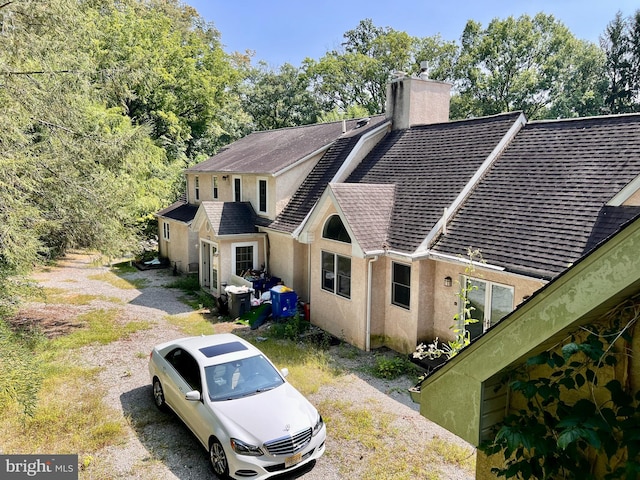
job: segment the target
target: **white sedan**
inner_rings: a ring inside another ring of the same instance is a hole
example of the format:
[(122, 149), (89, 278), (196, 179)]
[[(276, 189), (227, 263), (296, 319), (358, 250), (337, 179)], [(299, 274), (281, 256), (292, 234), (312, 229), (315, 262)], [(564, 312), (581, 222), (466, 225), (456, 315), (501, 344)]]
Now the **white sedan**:
[(194, 434), (208, 451), (214, 472), (219, 478), (264, 479), (304, 465), (321, 457), (325, 449), (326, 428), (321, 416), (313, 405), (284, 379), (288, 370), (279, 371), (260, 350), (248, 342), (233, 334), (219, 334), (180, 339), (157, 345), (150, 355), (149, 366), (154, 402), (162, 410), (172, 409)]

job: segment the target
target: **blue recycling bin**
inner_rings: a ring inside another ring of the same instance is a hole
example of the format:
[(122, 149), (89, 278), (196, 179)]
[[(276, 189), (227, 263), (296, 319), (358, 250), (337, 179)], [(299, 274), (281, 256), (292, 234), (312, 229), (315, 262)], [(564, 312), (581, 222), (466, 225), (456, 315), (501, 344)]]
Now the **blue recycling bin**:
[(295, 316), (297, 309), (297, 294), (289, 288), (282, 285), (276, 285), (270, 289), (272, 306), (272, 315), (275, 319)]

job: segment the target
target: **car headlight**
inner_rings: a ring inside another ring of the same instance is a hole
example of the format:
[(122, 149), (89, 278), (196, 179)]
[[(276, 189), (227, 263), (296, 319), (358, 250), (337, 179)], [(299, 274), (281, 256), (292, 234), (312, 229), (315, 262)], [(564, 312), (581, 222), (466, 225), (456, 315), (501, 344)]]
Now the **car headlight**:
[(321, 415), (319, 414), (318, 413), (318, 418), (316, 423), (313, 428), (312, 435), (315, 436), (321, 429), (323, 425), (323, 420)]
[(239, 455), (256, 456), (262, 456), (263, 454), (262, 450), (259, 447), (248, 444), (237, 439), (231, 438), (230, 441), (232, 449)]

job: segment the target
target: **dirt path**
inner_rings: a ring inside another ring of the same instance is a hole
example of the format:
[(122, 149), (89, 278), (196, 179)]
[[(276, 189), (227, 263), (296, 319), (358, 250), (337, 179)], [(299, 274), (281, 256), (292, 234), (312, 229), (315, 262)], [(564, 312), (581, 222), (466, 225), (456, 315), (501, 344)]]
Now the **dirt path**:
[[(75, 253), (69, 255), (55, 267), (42, 271), (34, 277), (41, 286), (81, 295), (97, 296), (87, 305), (36, 304), (21, 313), (21, 321), (43, 323), (53, 335), (75, 327), (72, 320), (85, 311), (98, 308), (118, 310), (120, 319), (124, 322), (139, 320), (152, 324), (150, 329), (140, 331), (123, 340), (103, 346), (84, 347), (81, 356), (87, 367), (100, 367), (100, 383), (106, 389), (105, 401), (126, 417), (129, 427), (122, 441), (93, 455), (86, 471), (81, 473), (80, 479), (215, 479), (208, 465), (207, 454), (183, 425), (173, 417), (161, 414), (153, 406), (147, 368), (148, 354), (155, 344), (185, 335), (166, 320), (168, 315), (186, 315), (194, 311), (180, 300), (181, 291), (163, 287), (174, 280), (170, 270), (155, 270), (126, 274), (126, 280), (144, 283), (143, 288), (119, 288), (104, 280), (103, 276), (109, 269), (96, 263), (91, 255)], [(370, 402), (377, 409), (394, 415), (394, 427), (405, 432), (408, 449), (425, 443), (435, 436), (471, 449), (469, 445), (419, 415), (417, 405), (412, 403), (406, 391), (410, 384), (410, 379), (388, 382), (370, 377), (354, 369), (336, 384), (324, 388), (308, 398), (316, 405), (327, 399), (351, 400), (356, 406)], [(354, 445), (332, 438), (329, 428), (326, 453), (311, 470), (283, 478), (303, 478), (307, 480), (342, 480), (340, 465), (348, 458), (356, 464), (349, 469), (353, 472), (367, 470), (360, 455), (343, 455)], [(466, 480), (474, 477), (467, 471), (443, 462), (436, 477), (445, 480)], [(244, 328), (224, 321), (215, 325), (217, 332)], [(363, 355), (351, 360), (341, 360), (347, 369), (372, 356)]]

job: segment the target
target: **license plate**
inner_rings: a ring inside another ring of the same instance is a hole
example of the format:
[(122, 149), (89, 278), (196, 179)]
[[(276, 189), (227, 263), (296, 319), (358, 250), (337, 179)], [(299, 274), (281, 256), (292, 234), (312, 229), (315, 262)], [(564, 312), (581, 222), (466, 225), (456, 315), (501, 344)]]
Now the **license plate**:
[(285, 458), (285, 468), (288, 468), (299, 463), (302, 459), (302, 455), (301, 453), (297, 453), (292, 456)]

